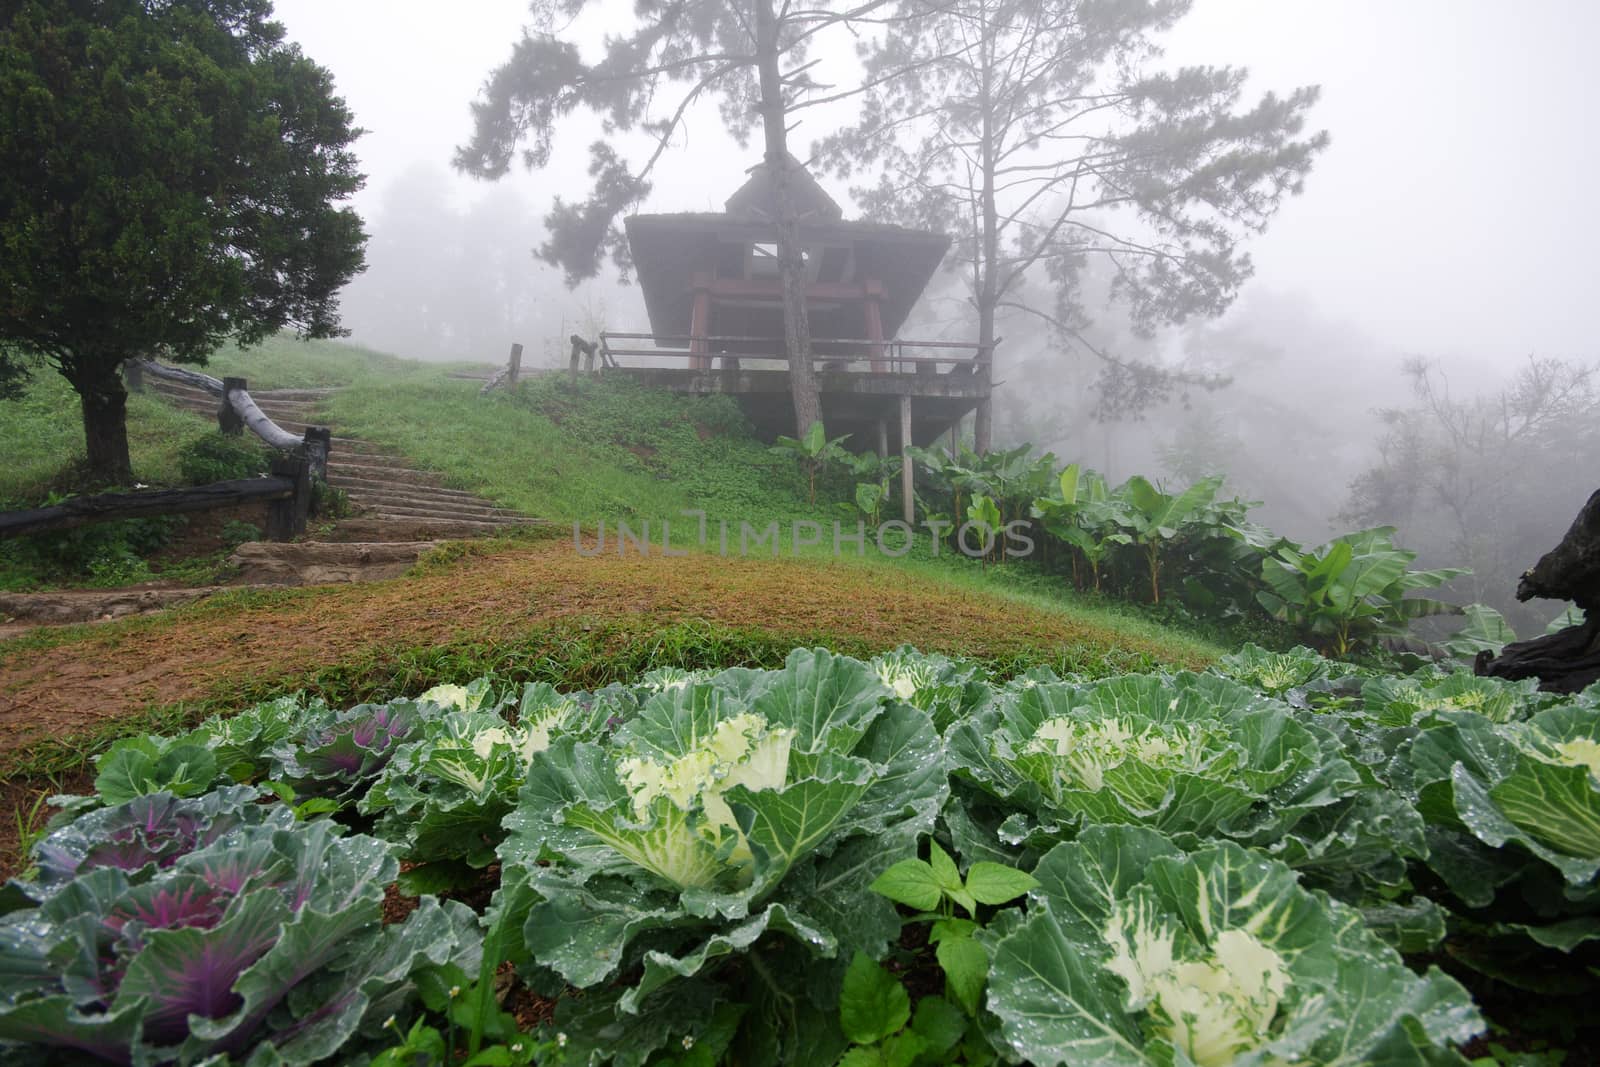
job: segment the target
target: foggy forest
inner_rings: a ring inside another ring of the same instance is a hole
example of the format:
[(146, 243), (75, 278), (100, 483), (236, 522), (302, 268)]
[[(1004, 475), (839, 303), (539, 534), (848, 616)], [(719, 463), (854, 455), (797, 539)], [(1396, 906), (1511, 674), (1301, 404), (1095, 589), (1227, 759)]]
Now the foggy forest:
[(1600, 1061), (1600, 360), (1587, 249), (1600, 245), (1592, 87), (1600, 4), (1585, 0), (615, 0), (0, 0), (0, 1066), (391, 1067), (1077, 1067), (1575, 1067)]
[[(1548, 4), (1510, 28), (1489, 4), (1332, 4), (1200, 0), (1157, 41), (1165, 53), (1153, 62), (1232, 65), (1248, 72), (1248, 93), (1318, 88), (1307, 126), (1330, 135), (1297, 196), (1285, 199), (1267, 231), (1242, 240), (1250, 275), (1216, 312), (1141, 331), (1112, 294), (1107, 264), (1093, 264), (1081, 279), (1081, 331), (1069, 337), (1032, 313), (1002, 309), (996, 358), (995, 445), (1029, 445), (1100, 469), (1113, 481), (1144, 471), (1184, 484), (1208, 474), (1227, 474), (1227, 491), (1261, 503), (1261, 521), (1298, 539), (1317, 540), (1348, 525), (1394, 525), (1427, 566), (1470, 565), (1476, 577), (1443, 592), (1447, 599), (1492, 604), (1523, 628), (1550, 621), (1512, 600), (1516, 574), (1562, 533), (1590, 487), (1568, 476), (1594, 443), (1599, 402), (1581, 266), (1564, 267), (1594, 224), (1574, 179), (1593, 162), (1593, 142), (1563, 133), (1578, 126), (1580, 56), (1549, 40), (1551, 26), (1593, 25), (1596, 13), (1583, 4)], [(641, 328), (638, 288), (617, 282), (615, 268), (572, 289), (539, 255), (544, 211), (577, 178), (587, 131), (567, 134), (571, 155), (535, 172), (518, 167), (493, 184), (475, 181), (449, 166), (468, 129), (465, 107), (520, 13), (462, 15), (442, 42), (430, 18), (401, 4), (370, 10), (286, 1), (278, 12), (304, 45), (331, 65), (367, 120), (369, 268), (341, 294), (351, 341), (419, 359), (487, 358), (513, 339), (553, 366), (564, 362), (568, 334)], [(711, 210), (737, 185), (756, 155), (724, 134), (714, 109), (700, 104), (662, 156), (646, 210)], [(973, 337), (972, 307), (956, 248), (903, 334)], [(1106, 359), (1178, 373), (1165, 389), (1130, 406), (1105, 395), (1118, 389)], [(798, 114), (792, 140), (814, 146), (852, 118), (850, 100)], [(407, 46), (438, 56), (424, 87), (376, 57)], [(1014, 299), (1053, 314), (1058, 296), (1041, 275)], [(850, 75), (842, 43), (822, 58), (843, 83)], [(606, 19), (590, 14), (586, 39), (598, 47)], [(831, 181), (836, 197), (863, 183)]]

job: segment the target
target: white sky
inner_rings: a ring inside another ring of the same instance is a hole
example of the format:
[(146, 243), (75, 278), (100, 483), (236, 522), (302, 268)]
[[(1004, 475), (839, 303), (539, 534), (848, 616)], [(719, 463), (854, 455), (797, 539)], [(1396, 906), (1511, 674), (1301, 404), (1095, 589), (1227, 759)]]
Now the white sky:
[[(1599, 355), (1589, 333), (1594, 276), (1584, 257), (1600, 244), (1600, 225), (1586, 186), (1597, 172), (1589, 50), (1600, 37), (1600, 2), (1574, 0), (1196, 0), (1194, 13), (1168, 38), (1170, 60), (1247, 66), (1255, 92), (1320, 83), (1324, 94), (1313, 121), (1334, 139), (1308, 179), (1305, 195), (1288, 203), (1267, 234), (1250, 244), (1258, 270), (1249, 287), (1308, 294), (1319, 309), (1391, 347), (1483, 366), (1508, 367), (1530, 353), (1593, 360)], [(522, 0), (462, 0), (452, 5), (416, 0), (277, 0), (278, 16), (309, 56), (330, 69), (367, 135), (357, 146), (370, 181), (357, 205), (368, 214), (390, 181), (417, 161), (444, 166), (469, 131), (468, 104), (490, 70), (504, 60), (527, 15)], [(688, 143), (662, 168), (649, 210), (703, 209), (719, 205), (754, 155), (734, 148), (709, 112), (695, 116)], [(556, 191), (580, 194), (587, 137), (557, 142), (558, 171), (507, 177), (541, 209)], [(797, 147), (821, 135), (814, 119), (797, 131)], [(476, 196), (473, 182), (458, 178), (461, 198)]]

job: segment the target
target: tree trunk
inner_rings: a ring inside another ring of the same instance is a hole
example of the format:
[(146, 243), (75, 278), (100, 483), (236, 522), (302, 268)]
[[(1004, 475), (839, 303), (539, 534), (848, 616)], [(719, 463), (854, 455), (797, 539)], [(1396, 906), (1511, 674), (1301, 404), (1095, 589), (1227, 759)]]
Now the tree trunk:
[[(982, 172), (981, 206), (982, 220), (979, 285), (976, 301), (979, 321), (978, 377), (986, 384), (991, 384), (995, 336), (995, 315), (1000, 295), (998, 288), (998, 235), (999, 227), (995, 183), (996, 163), (993, 144), (992, 39), (985, 24), (981, 41), (982, 71), (979, 96), (982, 123), (980, 164)], [(974, 418), (974, 451), (981, 456), (991, 448), (992, 422), (992, 400), (987, 395), (978, 402)]]
[(796, 421), (796, 436), (803, 438), (812, 424), (823, 421), (817, 383), (811, 356), (811, 343), (805, 296), (804, 266), (799, 222), (793, 200), (791, 165), (787, 144), (786, 114), (781, 84), (778, 24), (772, 0), (756, 0), (757, 53), (761, 96), (760, 110), (764, 129), (765, 159), (777, 207), (777, 254), (783, 294), (785, 338)]
[(126, 426), (126, 408), (127, 394), (118, 373), (113, 373), (71, 381), (80, 396), (85, 437), (88, 473), (93, 482), (100, 485), (127, 485), (133, 481)]

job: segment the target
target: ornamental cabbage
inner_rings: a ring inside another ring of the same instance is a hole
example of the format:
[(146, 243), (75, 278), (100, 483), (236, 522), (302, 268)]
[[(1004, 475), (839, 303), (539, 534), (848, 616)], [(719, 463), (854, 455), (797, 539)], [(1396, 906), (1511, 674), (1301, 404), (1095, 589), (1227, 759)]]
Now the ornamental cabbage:
[(169, 868), (182, 857), (209, 845), (241, 827), (261, 824), (279, 828), (293, 823), (292, 812), (278, 805), (262, 806), (263, 793), (250, 787), (232, 786), (192, 798), (181, 798), (165, 792), (139, 796), (121, 804), (92, 811), (51, 832), (33, 850), (39, 873), (35, 881), (12, 883), (36, 900), (55, 893), (76, 876), (102, 867), (124, 871), (133, 882), (143, 881), (156, 871)]
[(1086, 1062), (1112, 1067), (1183, 1064), (1218, 1067), (1240, 1064), (1429, 1064), (1443, 1061), (1450, 1042), (1466, 1042), (1484, 1027), (1464, 988), (1434, 967), (1420, 978), (1365, 927), (1357, 911), (1300, 887), (1290, 869), (1230, 842), (1212, 843), (1187, 854), (1157, 832), (1130, 826), (1097, 826), (1046, 854), (1034, 872), (1041, 886), (1031, 895), (1028, 917), (995, 941), (987, 1002), (1015, 1053), (1042, 1067)]
[(1407, 676), (1382, 676), (1368, 680), (1362, 688), (1364, 712), (1370, 720), (1383, 727), (1408, 727), (1438, 712), (1473, 712), (1493, 722), (1504, 723), (1526, 719), (1541, 710), (1558, 703), (1560, 698), (1537, 691), (1537, 678), (1516, 681), (1476, 676), (1467, 670), (1444, 674), (1430, 668)]
[(1276, 697), (1282, 697), (1292, 691), (1346, 670), (1342, 665), (1324, 658), (1311, 649), (1301, 646), (1287, 652), (1273, 652), (1248, 643), (1240, 652), (1223, 657), (1214, 668), (1225, 676)]
[(1314, 722), (1298, 720), (1290, 707), (1219, 677), (1184, 673), (1173, 676), (1134, 675), (1088, 684), (1046, 682), (1003, 690), (989, 707), (949, 731), (948, 744), (956, 774), (988, 797), (991, 814), (986, 831), (980, 804), (947, 819), (962, 851), (976, 855), (1000, 844), (1041, 851), (1097, 822), (1148, 825), (1191, 845), (1217, 835), (1252, 844), (1320, 877), (1397, 883), (1404, 875), (1404, 856), (1423, 854), (1421, 821), (1407, 803), (1367, 781), (1343, 755), (1337, 736)]
[(970, 713), (988, 699), (990, 691), (984, 672), (977, 665), (934, 654), (923, 654), (907, 645), (875, 658), (871, 662), (881, 682), (900, 700), (911, 704), (927, 712), (941, 731)]
[[(1513, 845), (1559, 871), (1570, 895), (1588, 896), (1600, 869), (1600, 775), (1596, 772), (1600, 747), (1600, 710), (1577, 703), (1543, 710), (1524, 723), (1497, 724), (1473, 713), (1438, 713), (1435, 724), (1416, 735), (1404, 757), (1420, 811), (1438, 828), (1464, 831), (1493, 850)], [(1453, 863), (1454, 854), (1440, 850), (1435, 868), (1465, 901), (1486, 904), (1495, 887), (1474, 864)]]
[(336, 825), (323, 821), (287, 829), (276, 825), (243, 826), (207, 847), (189, 852), (145, 881), (112, 866), (83, 871), (40, 906), (0, 917), (0, 1046), (10, 1045), (29, 1062), (193, 1063), (223, 1054), (286, 1065), (310, 1064), (334, 1055), (359, 1033), (377, 1039), (385, 1019), (404, 1008), (419, 969), (446, 964), (476, 967), (480, 941), (475, 918), (466, 906), (425, 899), (404, 923), (385, 926), (380, 922), (384, 888), (398, 868), (381, 843), (369, 837), (340, 838)]
[(503, 834), (500, 821), (512, 810), (534, 755), (548, 748), (553, 738), (567, 734), (589, 738), (601, 732), (609, 715), (624, 708), (618, 693), (609, 690), (605, 699), (560, 695), (546, 683), (525, 685), (514, 725), (495, 711), (452, 711), (423, 721), (417, 734), (400, 746), (356, 807), (360, 814), (379, 816), (373, 833), (401, 847), (403, 857), (415, 861), (462, 860), (476, 868), (492, 863)]
[(417, 697), (417, 702), (433, 704), (447, 711), (469, 712), (494, 709), (496, 701), (491, 679), (486, 677), (477, 679), (466, 685), (442, 684), (434, 686)]
[(503, 897), (530, 899), (522, 932), (533, 958), (575, 987), (591, 987), (638, 966), (641, 973), (617, 1002), (621, 1012), (635, 1013), (646, 996), (675, 978), (696, 974), (720, 956), (748, 951), (764, 933), (780, 934), (822, 958), (881, 952), (900, 927), (891, 903), (865, 890), (882, 869), (914, 852), (917, 837), (930, 829), (949, 788), (939, 737), (926, 714), (893, 698), (868, 665), (820, 650), (793, 652), (782, 672), (733, 671), (654, 693), (635, 716), (609, 736), (591, 741), (563, 735), (535, 756), (501, 847)]

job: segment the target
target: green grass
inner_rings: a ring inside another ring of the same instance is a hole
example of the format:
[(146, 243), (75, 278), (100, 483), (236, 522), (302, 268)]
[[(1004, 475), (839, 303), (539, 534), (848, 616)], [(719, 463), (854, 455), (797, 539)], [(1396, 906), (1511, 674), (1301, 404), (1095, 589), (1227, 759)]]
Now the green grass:
[(424, 467), (441, 472), (449, 486), (471, 490), (528, 515), (590, 524), (622, 518), (676, 521), (686, 531), (683, 510), (700, 508), (710, 515), (765, 520), (807, 515), (801, 480), (793, 465), (752, 440), (737, 407), (726, 397), (677, 397), (639, 388), (622, 379), (570, 381), (559, 374), (525, 380), (516, 391), (479, 396), (479, 383), (452, 380), (432, 369), (393, 380), (366, 379), (331, 397), (325, 408), (331, 421), (343, 431), (393, 447)]
[(463, 365), (451, 364), (425, 364), (354, 345), (336, 341), (301, 341), (288, 334), (281, 334), (249, 349), (226, 345), (212, 354), (202, 371), (215, 377), (233, 376), (245, 378), (251, 389), (327, 388), (353, 385), (375, 378), (404, 378), (410, 376), (431, 376)]
[[(35, 372), (22, 399), (0, 402), (0, 439), (7, 442), (7, 463), (0, 467), (0, 502), (14, 506), (38, 504), (49, 492), (76, 489), (76, 472), (85, 454), (81, 408), (77, 395), (61, 375), (45, 367)], [(173, 485), (181, 482), (177, 453), (184, 443), (215, 428), (215, 422), (148, 396), (132, 395), (128, 403), (129, 448), (136, 478), (149, 485)]]

